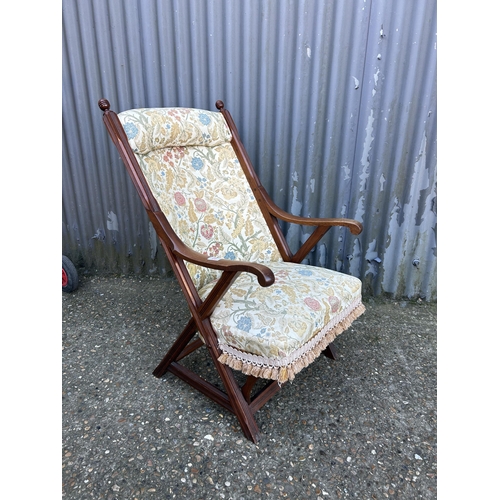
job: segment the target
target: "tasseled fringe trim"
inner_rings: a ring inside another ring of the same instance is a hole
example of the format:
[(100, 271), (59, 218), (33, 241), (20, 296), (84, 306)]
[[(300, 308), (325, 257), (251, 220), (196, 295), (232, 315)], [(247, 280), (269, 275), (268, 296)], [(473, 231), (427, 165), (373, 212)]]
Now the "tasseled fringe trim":
[(292, 381), (301, 370), (311, 364), (334, 339), (341, 333), (351, 326), (352, 322), (365, 311), (365, 306), (360, 302), (349, 314), (339, 321), (337, 317), (328, 324), (314, 337), (296, 352), (301, 353), (296, 358), (292, 355), (282, 360), (273, 358), (273, 359), (242, 352), (229, 346), (220, 345), (222, 353), (218, 361), (234, 369), (255, 377), (273, 380), (277, 380), (280, 385), (288, 381)]

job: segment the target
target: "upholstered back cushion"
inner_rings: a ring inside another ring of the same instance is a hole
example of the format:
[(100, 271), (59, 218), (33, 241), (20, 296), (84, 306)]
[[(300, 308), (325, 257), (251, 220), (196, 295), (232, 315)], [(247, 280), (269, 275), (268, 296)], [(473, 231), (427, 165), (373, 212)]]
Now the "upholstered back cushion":
[[(231, 133), (221, 113), (195, 109), (174, 108), (128, 110), (118, 115), (152, 192), (171, 225), (183, 242), (195, 250), (211, 257), (258, 262), (282, 261), (279, 252), (231, 144)], [(220, 272), (188, 263), (187, 267), (198, 289), (218, 278)]]
[(132, 110), (119, 114), (131, 146), (135, 153), (143, 155), (152, 151), (168, 147), (185, 146), (207, 146), (212, 147), (231, 141), (231, 133), (220, 113), (188, 108), (155, 108), (151, 109), (140, 109)]

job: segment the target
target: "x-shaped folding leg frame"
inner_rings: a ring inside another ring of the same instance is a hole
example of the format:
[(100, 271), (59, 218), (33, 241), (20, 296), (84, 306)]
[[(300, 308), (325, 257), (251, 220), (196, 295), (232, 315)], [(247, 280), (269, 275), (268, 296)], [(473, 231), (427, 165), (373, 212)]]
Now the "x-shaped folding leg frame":
[[(235, 414), (246, 437), (255, 443), (260, 439), (260, 433), (254, 415), (280, 388), (277, 381), (271, 381), (260, 391), (251, 398), (251, 392), (257, 380), (254, 376), (248, 376), (245, 384), (240, 387), (231, 368), (219, 362), (218, 359), (222, 353), (218, 346), (217, 337), (209, 318), (213, 310), (222, 296), (235, 280), (239, 273), (234, 271), (224, 271), (219, 280), (206, 299), (202, 302), (191, 293), (184, 294), (189, 297), (188, 304), (192, 312), (192, 316), (184, 329), (153, 373), (157, 378), (161, 377), (168, 371), (177, 376), (223, 407)], [(207, 348), (226, 391), (224, 392), (189, 369), (179, 363), (179, 361), (196, 350), (204, 344)], [(190, 289), (189, 282), (184, 279), (185, 266), (173, 255), (172, 250), (167, 247), (166, 251), (172, 255), (172, 261), (177, 264), (174, 268), (181, 284), (185, 288)], [(202, 337), (193, 339), (198, 331)]]
[[(265, 387), (252, 397), (252, 390), (258, 379), (249, 374), (244, 385), (240, 387), (231, 368), (219, 362), (218, 359), (222, 353), (218, 346), (217, 337), (209, 319), (210, 315), (220, 299), (237, 277), (240, 272), (224, 271), (218, 282), (204, 302), (196, 304), (196, 300), (189, 301), (190, 308), (194, 313), (184, 329), (162, 360), (153, 372), (154, 376), (160, 378), (169, 371), (189, 384), (223, 407), (235, 414), (247, 439), (257, 443), (260, 437), (260, 433), (254, 415), (260, 408), (281, 389), (277, 381), (270, 381)], [(178, 362), (199, 348), (204, 344), (207, 348), (226, 391), (224, 392)], [(335, 359), (335, 351), (332, 343), (323, 352), (328, 358)], [(182, 276), (185, 267), (181, 264), (177, 269), (178, 273)], [(202, 338), (194, 338), (199, 331)], [(180, 279), (181, 284), (188, 285), (184, 280)], [(167, 254), (172, 252), (167, 248)], [(175, 256), (172, 261), (176, 261)]]

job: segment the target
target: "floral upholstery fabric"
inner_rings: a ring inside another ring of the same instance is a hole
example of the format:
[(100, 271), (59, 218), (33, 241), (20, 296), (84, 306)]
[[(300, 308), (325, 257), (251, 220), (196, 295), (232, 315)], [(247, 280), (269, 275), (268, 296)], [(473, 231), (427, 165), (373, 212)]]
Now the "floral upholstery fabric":
[(185, 146), (215, 146), (231, 141), (231, 133), (220, 113), (188, 108), (145, 108), (127, 111), (119, 115), (131, 146), (135, 153), (143, 155), (155, 150), (168, 147)]
[[(210, 257), (259, 262), (267, 265), (275, 273), (275, 284), (261, 288), (255, 276), (249, 273), (241, 273), (214, 310), (210, 320), (219, 338), (219, 346), (223, 353), (219, 361), (245, 373), (282, 382), (293, 379), (295, 374), (315, 359), (330, 342), (365, 310), (361, 302), (361, 283), (359, 279), (327, 269), (283, 262), (276, 245), (230, 142), (231, 133), (221, 113), (202, 110), (181, 108), (152, 108), (127, 111), (118, 115), (151, 191), (175, 232), (189, 247)], [(206, 298), (220, 275), (220, 271), (185, 263), (202, 300)]]
[[(275, 284), (269, 287), (261, 287), (254, 275), (244, 273), (240, 275), (212, 313), (211, 320), (214, 327), (219, 333), (219, 343), (222, 350), (234, 358), (238, 358), (259, 368), (260, 373), (266, 368), (270, 370), (296, 366), (312, 350), (320, 344), (320, 352), (331, 342), (336, 335), (335, 331), (341, 323), (351, 322), (356, 313), (361, 311), (361, 283), (359, 279), (328, 269), (284, 262), (273, 262), (267, 264), (275, 274)], [(206, 297), (214, 285), (210, 284), (200, 290), (200, 297)]]
[[(199, 110), (187, 110), (183, 108), (160, 108), (128, 111), (118, 114), (133, 150), (143, 152), (136, 156), (155, 198), (175, 231), (186, 245), (213, 258), (265, 262), (281, 260), (280, 254), (230, 143), (231, 134), (221, 113)], [(222, 272), (187, 263), (188, 269), (195, 285), (198, 289), (219, 277)], [(190, 146), (182, 146), (184, 140)]]

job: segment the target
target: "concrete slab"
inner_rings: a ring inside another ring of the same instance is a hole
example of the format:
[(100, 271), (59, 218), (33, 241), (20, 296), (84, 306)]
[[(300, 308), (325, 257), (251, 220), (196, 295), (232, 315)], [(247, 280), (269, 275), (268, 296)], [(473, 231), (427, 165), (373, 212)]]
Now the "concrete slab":
[[(257, 446), (244, 438), (235, 417), (172, 375), (157, 379), (151, 373), (189, 317), (187, 306), (175, 278), (95, 277), (82, 277), (77, 291), (62, 295), (63, 329), (63, 437), (62, 458), (63, 499), (219, 499), (288, 498), (433, 499), (437, 497), (436, 442), (436, 304), (366, 299), (367, 312), (335, 341), (339, 356), (335, 362), (323, 356), (285, 386), (256, 416), (263, 437)], [(190, 362), (215, 377), (203, 350), (190, 356)]]

